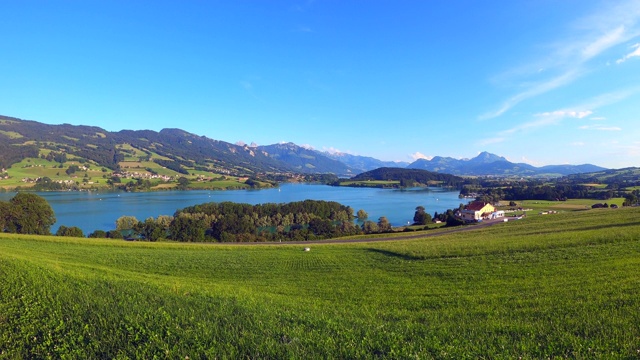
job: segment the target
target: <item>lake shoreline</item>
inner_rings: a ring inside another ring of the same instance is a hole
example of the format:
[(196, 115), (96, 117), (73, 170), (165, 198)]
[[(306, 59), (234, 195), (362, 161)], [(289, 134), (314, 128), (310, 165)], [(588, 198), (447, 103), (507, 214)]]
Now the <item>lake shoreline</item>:
[[(278, 188), (217, 191), (212, 190), (147, 191), (143, 192), (107, 191), (65, 191), (35, 192), (47, 200), (52, 207), (58, 220), (52, 228), (53, 233), (61, 225), (68, 226), (79, 226), (86, 234), (98, 230), (111, 230), (115, 228), (115, 220), (122, 216), (134, 216), (139, 220), (162, 215), (172, 215), (178, 210), (189, 206), (211, 202), (222, 202), (226, 201), (251, 204), (278, 203), (285, 203), (310, 199), (315, 200), (334, 201), (357, 210), (364, 209), (369, 215), (369, 219), (375, 221), (382, 216), (387, 217), (393, 226), (403, 226), (412, 221), (416, 206), (424, 206), (428, 213), (441, 212), (458, 207), (460, 203), (459, 192), (436, 187), (401, 189), (389, 189), (338, 187), (297, 182), (299, 183), (282, 183)], [(0, 200), (8, 201), (15, 192), (0, 193)]]

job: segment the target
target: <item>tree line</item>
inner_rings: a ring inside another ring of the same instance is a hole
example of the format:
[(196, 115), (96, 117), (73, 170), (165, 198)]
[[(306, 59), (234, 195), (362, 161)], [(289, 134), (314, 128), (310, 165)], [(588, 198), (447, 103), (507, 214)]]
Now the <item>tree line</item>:
[(520, 200), (563, 201), (569, 199), (583, 199), (606, 200), (616, 196), (624, 196), (625, 192), (610, 186), (606, 188), (597, 188), (581, 184), (562, 183), (558, 182), (554, 184), (544, 183), (539, 180), (532, 180), (515, 182), (506, 180), (501, 181), (495, 180), (482, 182), (473, 186), (466, 186), (461, 191), (461, 196), (466, 196), (472, 194), (477, 194), (476, 200), (491, 202), (496, 202), (502, 200)]
[[(360, 208), (355, 216), (352, 208), (336, 202), (328, 201), (305, 200), (282, 204), (269, 203), (256, 205), (228, 202), (199, 204), (178, 210), (173, 216), (162, 215), (155, 218), (151, 217), (141, 221), (132, 216), (123, 216), (116, 220), (116, 229), (106, 231), (98, 229), (87, 236), (91, 238), (129, 239), (155, 241), (165, 239), (183, 242), (252, 242), (281, 241), (306, 241), (364, 234), (381, 233), (394, 231), (387, 217), (381, 216), (376, 223), (368, 219), (368, 214)], [(7, 202), (0, 202), (0, 230), (4, 232), (27, 234), (50, 235), (50, 228), (56, 221), (55, 215), (51, 207), (45, 199), (35, 194), (20, 192)], [(414, 225), (426, 225), (431, 223), (433, 218), (443, 219), (450, 226), (455, 224), (449, 222), (454, 218), (452, 209), (442, 214), (435, 213), (433, 217), (426, 212), (424, 207), (418, 206), (414, 216)], [(81, 228), (61, 225), (55, 235), (62, 236), (84, 237)]]
[[(425, 170), (415, 169), (399, 168), (384, 167), (362, 173), (355, 176), (347, 181), (364, 181), (371, 180), (394, 181), (400, 181), (402, 187), (409, 187), (417, 185), (425, 185), (435, 181), (443, 186), (460, 188), (465, 184), (474, 181), (471, 179), (466, 179), (453, 175), (442, 173), (433, 172)], [(339, 182), (335, 184), (340, 185)]]

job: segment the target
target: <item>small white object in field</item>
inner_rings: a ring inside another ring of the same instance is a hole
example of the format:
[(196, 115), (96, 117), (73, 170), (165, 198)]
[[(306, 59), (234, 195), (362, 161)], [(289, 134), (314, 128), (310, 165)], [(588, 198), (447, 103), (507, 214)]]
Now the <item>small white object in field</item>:
[(306, 252), (310, 251), (310, 247), (305, 247), (304, 250)]

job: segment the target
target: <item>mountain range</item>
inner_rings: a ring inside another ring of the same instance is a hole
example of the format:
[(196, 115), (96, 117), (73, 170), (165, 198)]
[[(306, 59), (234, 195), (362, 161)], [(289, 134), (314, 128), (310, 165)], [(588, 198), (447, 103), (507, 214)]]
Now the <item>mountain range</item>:
[(505, 158), (497, 155), (486, 152), (482, 152), (477, 156), (471, 159), (458, 159), (447, 157), (436, 156), (429, 160), (425, 159), (419, 159), (407, 166), (409, 168), (426, 170), (434, 172), (441, 172), (461, 176), (562, 176), (579, 173), (584, 173), (595, 172), (605, 170), (605, 168), (589, 164), (577, 165), (551, 165), (539, 167), (524, 163), (514, 163), (509, 161)]
[(152, 160), (170, 169), (184, 173), (190, 169), (205, 170), (214, 172), (249, 176), (261, 173), (331, 173), (344, 177), (351, 177), (360, 173), (384, 167), (419, 169), (461, 176), (558, 176), (607, 170), (601, 167), (589, 164), (579, 165), (556, 165), (537, 167), (522, 163), (512, 163), (503, 157), (485, 152), (471, 159), (459, 159), (437, 156), (429, 160), (420, 159), (412, 163), (383, 161), (370, 157), (313, 150), (290, 142), (263, 146), (238, 145), (197, 135), (178, 129), (163, 129), (159, 132), (148, 130), (125, 130), (110, 132), (98, 127), (63, 124), (53, 125), (4, 116), (0, 116), (0, 167), (5, 168), (26, 158), (41, 156), (46, 153), (57, 152), (94, 162), (103, 167), (115, 169), (130, 151), (128, 147), (140, 151)]

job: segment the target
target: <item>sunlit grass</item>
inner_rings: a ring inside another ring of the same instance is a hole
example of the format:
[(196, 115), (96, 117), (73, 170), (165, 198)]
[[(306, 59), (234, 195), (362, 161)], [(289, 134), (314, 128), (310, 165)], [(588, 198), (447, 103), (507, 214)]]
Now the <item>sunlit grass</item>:
[(564, 213), (495, 225), (488, 228), (416, 240), (346, 244), (313, 244), (307, 253), (301, 245), (263, 245), (245, 246), (131, 242), (107, 240), (0, 235), (0, 357), (17, 358), (50, 357), (99, 358), (135, 357), (204, 358), (519, 358), (635, 358), (640, 348), (640, 208)]

